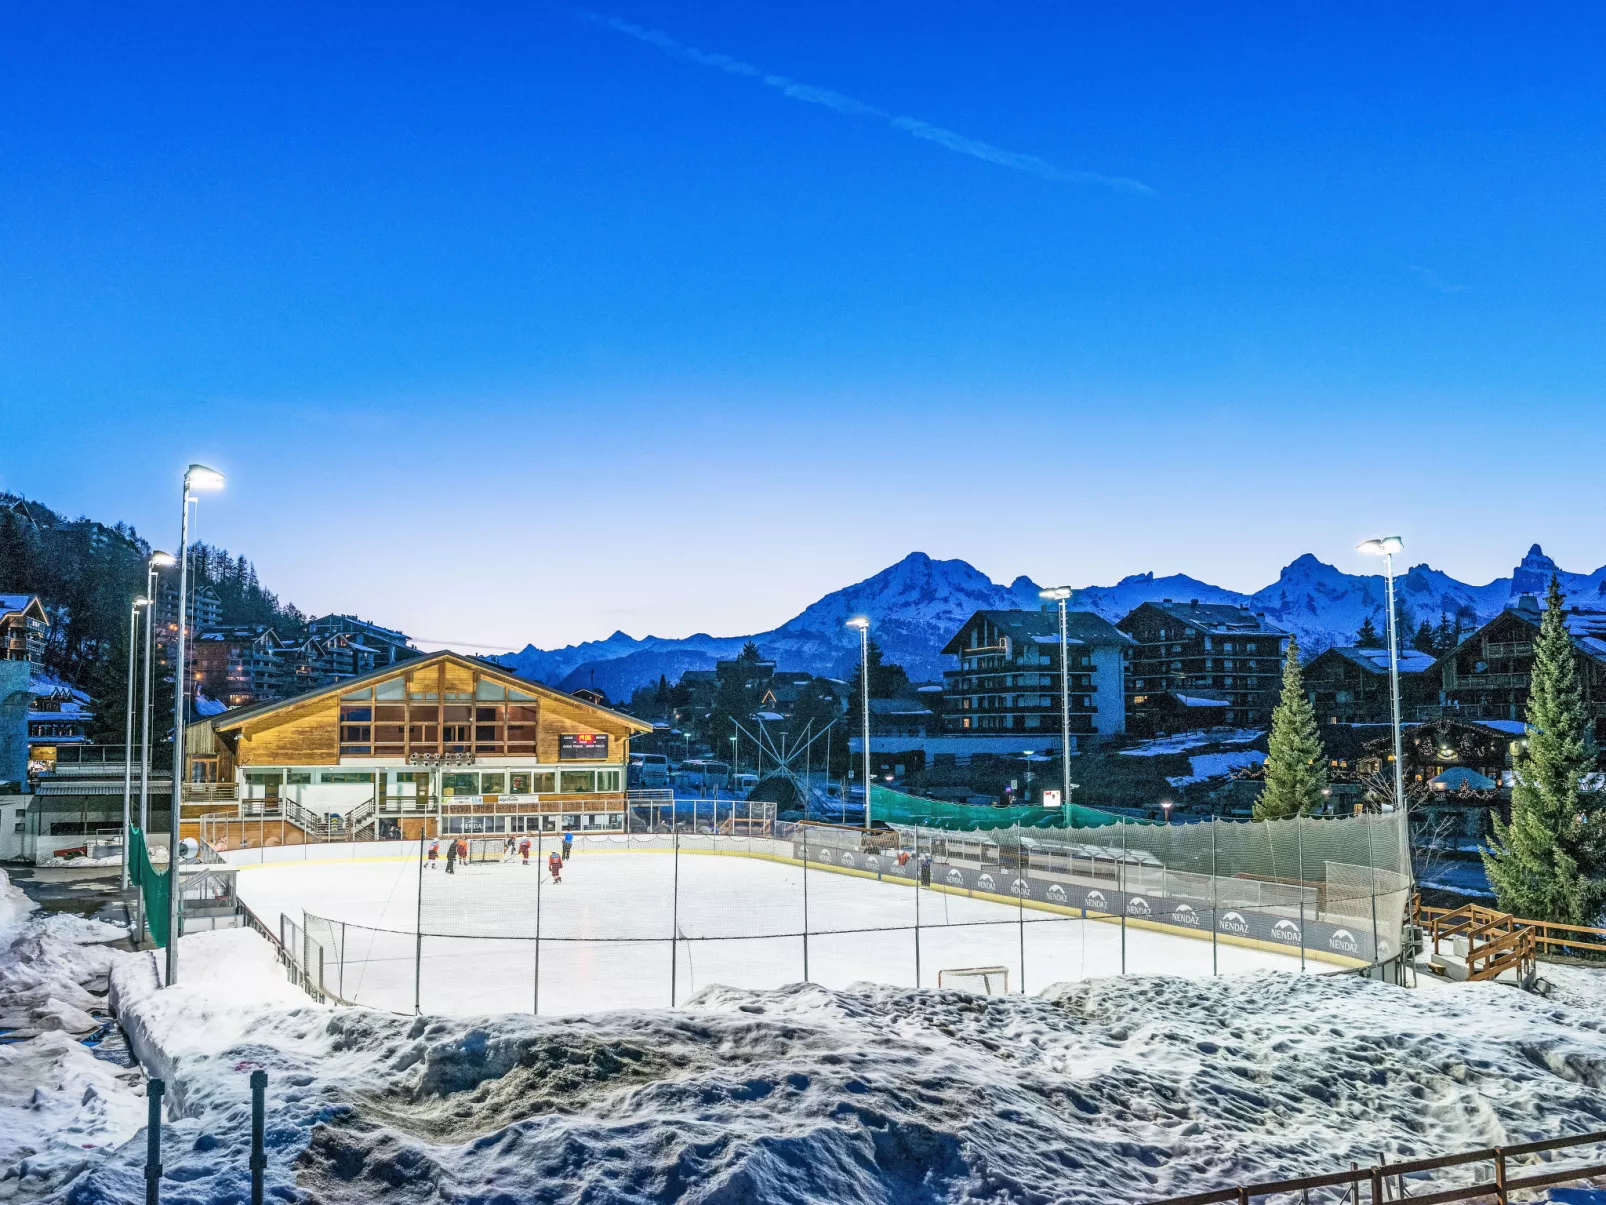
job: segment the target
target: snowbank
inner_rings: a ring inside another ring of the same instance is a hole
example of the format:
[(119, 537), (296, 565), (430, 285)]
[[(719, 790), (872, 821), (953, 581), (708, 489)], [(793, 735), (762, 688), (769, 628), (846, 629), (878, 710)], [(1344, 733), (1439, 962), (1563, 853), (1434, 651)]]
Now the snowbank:
[(0, 1045), (0, 1199), (47, 1194), (69, 1183), (110, 1149), (132, 1137), (143, 1123), (145, 1105), (141, 1073), (96, 1058), (75, 1036), (97, 1031), (102, 1023), (88, 1011), (103, 1005), (84, 985), (101, 981), (124, 956), (100, 944), (128, 936), (125, 929), (72, 915), (35, 913), (33, 903), (0, 871), (0, 1029), (10, 1030), (10, 1041)]
[(1144, 741), (1119, 752), (1123, 756), (1157, 756), (1183, 753), (1190, 749), (1219, 744), (1223, 745), (1244, 744), (1251, 742), (1263, 735), (1262, 729), (1239, 729), (1222, 731), (1191, 731)]
[[(288, 987), (255, 933), (232, 929), (184, 938), (181, 985), (158, 993), (150, 960), (124, 959), (114, 976), (125, 1024), (168, 1070), (175, 1108), (165, 1160), (186, 1201), (239, 1199), (245, 1183), (249, 1070), (269, 1070), (269, 1193), (307, 1192), (315, 1201), (810, 1202), (1125, 1202), (1239, 1181), (1595, 1129), (1606, 1114), (1606, 1023), (1597, 1004), (1582, 1009), (1482, 983), (1411, 992), (1349, 976), (1302, 977), (1266, 972), (1217, 979), (1123, 978), (1060, 986), (1039, 997), (978, 997), (950, 991), (794, 986), (770, 992), (707, 988), (682, 1009), (602, 1013), (584, 1018), (419, 1018), (315, 1005)], [(77, 1203), (137, 1198), (141, 1152), (132, 1144), (74, 1186)]]
[(1258, 751), (1249, 750), (1212, 753), (1189, 757), (1190, 775), (1168, 777), (1167, 782), (1175, 788), (1190, 785), (1226, 776), (1234, 770), (1262, 764), (1268, 755)]

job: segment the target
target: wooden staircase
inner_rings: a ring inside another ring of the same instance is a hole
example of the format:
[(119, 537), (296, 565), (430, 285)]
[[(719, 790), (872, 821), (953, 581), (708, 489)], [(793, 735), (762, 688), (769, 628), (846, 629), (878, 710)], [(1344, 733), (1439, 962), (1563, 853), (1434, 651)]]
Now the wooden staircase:
[(1476, 904), (1470, 904), (1448, 911), (1418, 906), (1417, 911), (1429, 955), (1429, 966), (1435, 974), (1463, 981), (1486, 981), (1504, 978), (1526, 988), (1532, 985), (1536, 977), (1536, 941), (1532, 926), (1516, 917)]

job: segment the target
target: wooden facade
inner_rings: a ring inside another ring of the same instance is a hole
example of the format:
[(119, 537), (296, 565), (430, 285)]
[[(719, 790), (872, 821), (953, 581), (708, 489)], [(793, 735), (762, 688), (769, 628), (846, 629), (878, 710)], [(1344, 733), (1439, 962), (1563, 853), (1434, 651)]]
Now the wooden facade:
[[(1388, 648), (1342, 647), (1326, 650), (1307, 663), (1302, 670), (1303, 683), (1319, 724), (1385, 724), (1393, 722)], [(1432, 656), (1414, 649), (1403, 649), (1398, 654), (1402, 715), (1410, 715), (1410, 708), (1436, 699), (1436, 689), (1427, 671), (1435, 664)]]
[(1143, 736), (1190, 728), (1217, 726), (1262, 727), (1268, 725), (1281, 685), (1281, 660), (1289, 634), (1248, 609), (1234, 606), (1165, 600), (1141, 604), (1115, 625), (1137, 643), (1131, 657), (1127, 690), (1129, 730)]

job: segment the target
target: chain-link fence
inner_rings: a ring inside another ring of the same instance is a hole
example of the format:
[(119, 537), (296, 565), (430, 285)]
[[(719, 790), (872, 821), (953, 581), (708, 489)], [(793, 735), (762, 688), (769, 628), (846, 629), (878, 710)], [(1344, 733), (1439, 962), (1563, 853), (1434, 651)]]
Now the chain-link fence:
[(240, 878), (240, 895), (263, 915), (302, 915), (295, 942), (305, 975), (331, 997), (398, 1012), (565, 1014), (679, 1003), (709, 984), (767, 989), (802, 980), (840, 987), (858, 981), (929, 988), (943, 972), (992, 970), (976, 980), (1034, 992), (1056, 981), (1130, 973), (1215, 974), (1262, 968), (1316, 971), (1381, 963), (1400, 954), (1409, 890), (1396, 815), (1159, 826), (1124, 822), (1084, 831), (1010, 827), (969, 833), (906, 824), (868, 830), (746, 816), (744, 804), (723, 803), (665, 813), (648, 829), (564, 838), (539, 832), (426, 839), (342, 863), (319, 860)]

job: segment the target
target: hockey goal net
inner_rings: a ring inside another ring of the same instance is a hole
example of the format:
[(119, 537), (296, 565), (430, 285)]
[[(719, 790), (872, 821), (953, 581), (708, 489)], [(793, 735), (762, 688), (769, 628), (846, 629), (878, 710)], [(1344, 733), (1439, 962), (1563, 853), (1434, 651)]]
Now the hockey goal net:
[(938, 987), (964, 991), (984, 995), (1000, 995), (1008, 993), (1008, 969), (1002, 965), (981, 967), (945, 969), (938, 971)]
[[(495, 837), (468, 837), (468, 859), (471, 863), (498, 862), (515, 855), (507, 848), (508, 837), (504, 835)], [(514, 849), (523, 835), (514, 834)]]

